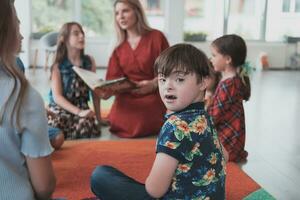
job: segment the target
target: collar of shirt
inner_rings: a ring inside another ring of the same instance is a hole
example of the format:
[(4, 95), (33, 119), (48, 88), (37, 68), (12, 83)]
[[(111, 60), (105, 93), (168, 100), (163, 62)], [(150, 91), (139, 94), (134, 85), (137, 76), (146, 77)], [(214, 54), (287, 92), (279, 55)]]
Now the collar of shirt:
[(204, 102), (196, 102), (194, 103), (193, 103), (183, 109), (179, 111), (178, 111), (168, 114), (165, 115), (165, 119), (168, 119), (170, 116), (179, 114), (185, 112), (189, 110), (195, 109), (200, 110), (204, 110), (204, 106), (205, 106)]

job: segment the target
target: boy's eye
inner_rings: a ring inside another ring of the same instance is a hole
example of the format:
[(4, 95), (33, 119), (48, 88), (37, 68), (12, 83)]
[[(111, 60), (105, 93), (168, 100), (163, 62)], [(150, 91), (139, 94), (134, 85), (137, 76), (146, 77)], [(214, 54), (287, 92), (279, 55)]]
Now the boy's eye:
[(166, 79), (163, 77), (158, 77), (158, 81), (161, 82), (165, 82)]
[(177, 77), (176, 82), (183, 82), (184, 80), (184, 78), (178, 78)]

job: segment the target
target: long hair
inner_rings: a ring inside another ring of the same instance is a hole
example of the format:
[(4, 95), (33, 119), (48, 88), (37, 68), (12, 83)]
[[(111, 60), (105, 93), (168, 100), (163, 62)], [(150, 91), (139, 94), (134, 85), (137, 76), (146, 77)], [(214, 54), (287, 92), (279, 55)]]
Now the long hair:
[[(0, 3), (0, 64), (0, 68), (9, 76), (14, 80), (14, 86), (12, 91), (10, 95), (4, 103), (4, 106), (0, 109), (5, 109), (7, 103), (14, 94), (18, 91), (17, 99), (10, 117), (12, 123), (14, 118), (16, 120), (16, 124), (18, 129), (20, 128), (19, 119), (19, 114), (21, 105), (20, 105), (23, 99), (28, 83), (24, 75), (17, 69), (16, 64), (16, 54), (18, 53), (20, 32), (19, 31), (19, 23), (13, 3), (13, 1), (9, 0), (1, 0)], [(0, 125), (2, 121), (2, 116), (0, 115)], [(0, 114), (4, 113), (4, 110), (0, 110)]]
[[(136, 26), (137, 32), (139, 35), (143, 35), (152, 30), (153, 30), (148, 24), (144, 11), (141, 4), (139, 0), (116, 0), (114, 4), (114, 8), (116, 7), (117, 3), (123, 3), (127, 4), (133, 9), (137, 19)], [(117, 22), (116, 17), (116, 15), (113, 16), (115, 16), (114, 19), (115, 28), (117, 36), (117, 46), (121, 44), (126, 38), (127, 37), (126, 32), (126, 30), (121, 29), (121, 28)]]
[(169, 76), (173, 70), (177, 70), (182, 71), (185, 73), (195, 73), (197, 78), (198, 83), (202, 81), (206, 77), (210, 76), (210, 63), (206, 55), (200, 50), (193, 46), (189, 44), (177, 44), (170, 47), (163, 51), (160, 55), (156, 60), (154, 66), (156, 74), (162, 74), (165, 76)]
[[(51, 68), (51, 73), (52, 73), (54, 65), (59, 64), (63, 61), (63, 59), (67, 57), (68, 55), (67, 47), (69, 40), (71, 32), (72, 26), (76, 25), (79, 28), (83, 35), (84, 35), (84, 32), (81, 25), (79, 23), (75, 22), (67, 22), (69, 23), (65, 23), (61, 28), (57, 39), (57, 48), (54, 60), (54, 62)], [(82, 49), (80, 53), (82, 57), (83, 54), (84, 56), (84, 49)]]
[(251, 88), (250, 79), (248, 75), (244, 73), (242, 73), (243, 71), (243, 66), (245, 63), (246, 58), (247, 54), (247, 47), (245, 42), (243, 38), (239, 36), (234, 34), (229, 34), (231, 35), (225, 35), (218, 38), (212, 42), (212, 46), (214, 46), (220, 54), (231, 57), (231, 62), (232, 66), (236, 68), (239, 75), (242, 78), (245, 89), (243, 92), (244, 94), (243, 96), (246, 101), (250, 99), (251, 93)]

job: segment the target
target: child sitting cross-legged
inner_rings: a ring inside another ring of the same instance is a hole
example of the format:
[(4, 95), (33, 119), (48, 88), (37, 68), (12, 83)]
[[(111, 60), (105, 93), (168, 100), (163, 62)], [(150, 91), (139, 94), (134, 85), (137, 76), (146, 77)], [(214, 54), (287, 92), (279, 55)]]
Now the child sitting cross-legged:
[(102, 200), (129, 199), (133, 200), (156, 199), (211, 199), (218, 200), (225, 199), (225, 161), (221, 144), (220, 143), (211, 118), (205, 110), (204, 105), (204, 97), (207, 84), (207, 79), (209, 75), (209, 61), (204, 53), (191, 45), (187, 44), (178, 44), (165, 50), (157, 59), (155, 63), (155, 68), (158, 75), (158, 83), (160, 96), (168, 111), (166, 115), (166, 119), (157, 140), (156, 153), (156, 157), (149, 175), (146, 180), (145, 185), (138, 182), (112, 167), (108, 166), (98, 166), (92, 174), (91, 183), (91, 190)]

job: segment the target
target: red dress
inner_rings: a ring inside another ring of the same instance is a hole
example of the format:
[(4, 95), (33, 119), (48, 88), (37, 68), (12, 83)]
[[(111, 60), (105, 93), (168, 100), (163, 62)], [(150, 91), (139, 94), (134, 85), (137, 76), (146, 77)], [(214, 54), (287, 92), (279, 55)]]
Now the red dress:
[(229, 154), (229, 161), (239, 162), (240, 161), (244, 161), (247, 157), (248, 153), (245, 150), (245, 120), (243, 102), (244, 97), (245, 87), (240, 77), (236, 76), (235, 77), (226, 79), (218, 84), (216, 91), (213, 97), (213, 101), (211, 105), (208, 109), (209, 114), (213, 117), (213, 120), (218, 133), (219, 138), (221, 142)]
[[(129, 138), (134, 137), (141, 137), (151, 135), (158, 134), (163, 123), (163, 119), (166, 109), (161, 100), (158, 91), (142, 96), (138, 96), (127, 93), (117, 95), (113, 104), (109, 116), (110, 126), (110, 131), (121, 137), (125, 137)], [(169, 45), (164, 35), (159, 30), (154, 30), (142, 36), (136, 49), (133, 50), (127, 41), (125, 41), (118, 46), (114, 51), (109, 61), (108, 70), (106, 76), (107, 80), (125, 76), (134, 81), (150, 80), (154, 78), (154, 64), (155, 60), (163, 50), (167, 48)]]

